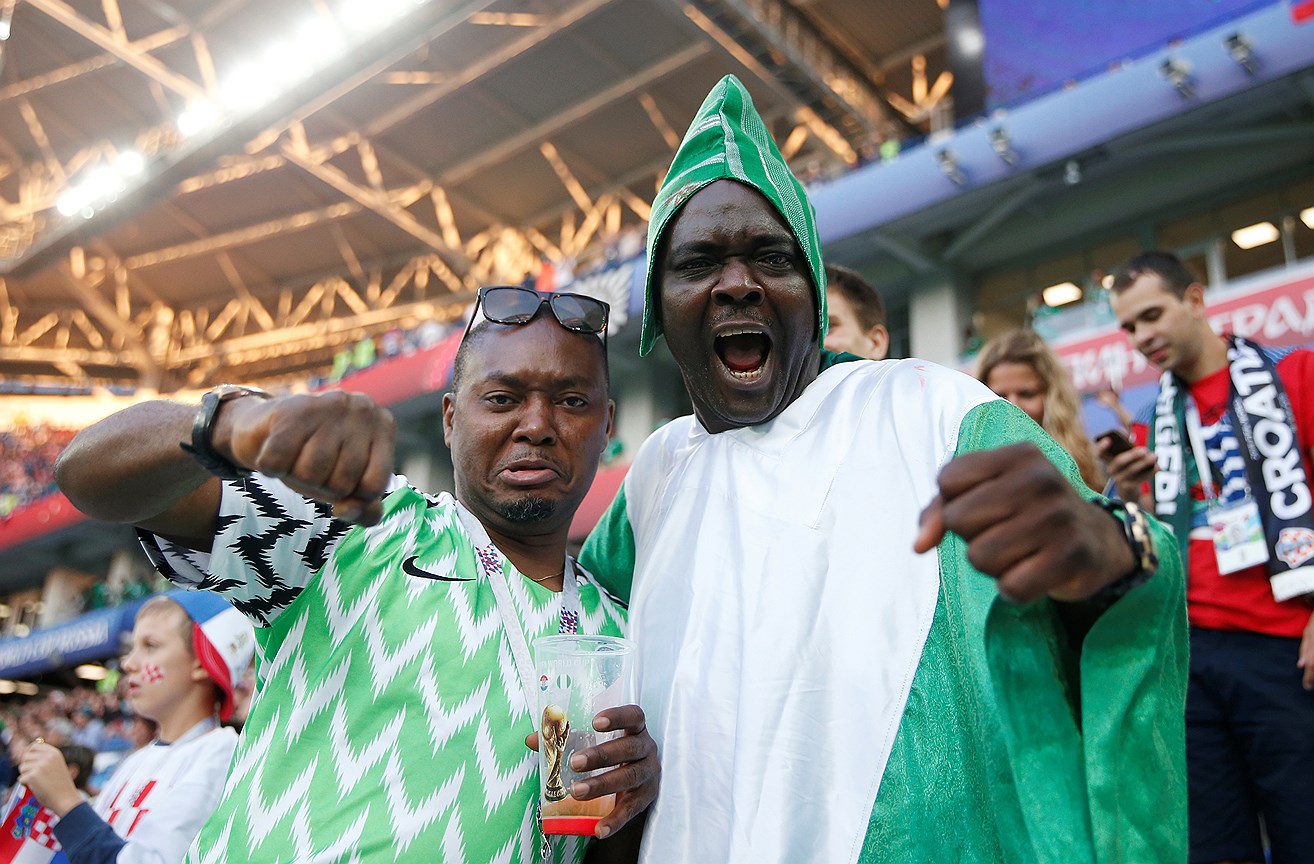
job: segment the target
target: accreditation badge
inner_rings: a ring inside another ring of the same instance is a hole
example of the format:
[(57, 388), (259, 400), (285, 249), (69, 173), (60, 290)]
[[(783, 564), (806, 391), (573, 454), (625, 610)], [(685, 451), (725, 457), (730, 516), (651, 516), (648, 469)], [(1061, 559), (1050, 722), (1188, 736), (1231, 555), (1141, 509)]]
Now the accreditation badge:
[(1229, 504), (1210, 504), (1208, 515), (1218, 567), (1221, 574), (1227, 575), (1267, 562), (1270, 556), (1257, 503), (1249, 495), (1241, 501)]

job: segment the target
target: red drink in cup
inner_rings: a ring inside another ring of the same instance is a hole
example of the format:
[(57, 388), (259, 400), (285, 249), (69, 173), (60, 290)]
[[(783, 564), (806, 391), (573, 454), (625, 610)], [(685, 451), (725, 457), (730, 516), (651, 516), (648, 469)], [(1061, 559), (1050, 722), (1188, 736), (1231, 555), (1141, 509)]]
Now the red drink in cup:
[(593, 729), (593, 717), (603, 709), (635, 703), (633, 688), (633, 643), (617, 637), (600, 636), (558, 635), (534, 641), (535, 662), (539, 685), (539, 736), (540, 800), (544, 834), (593, 835), (596, 824), (614, 808), (614, 795), (580, 801), (569, 794), (573, 782), (599, 772), (576, 772), (569, 766), (571, 754), (619, 736), (620, 732), (598, 732)]

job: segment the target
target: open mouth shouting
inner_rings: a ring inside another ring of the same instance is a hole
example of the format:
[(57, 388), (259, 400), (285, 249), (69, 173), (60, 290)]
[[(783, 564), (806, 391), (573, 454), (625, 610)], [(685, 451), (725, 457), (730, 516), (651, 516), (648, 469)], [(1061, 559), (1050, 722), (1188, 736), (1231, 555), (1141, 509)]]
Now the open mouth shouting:
[(772, 348), (772, 341), (766, 330), (759, 326), (731, 326), (716, 334), (714, 338), (714, 350), (721, 363), (733, 378), (747, 382), (755, 381), (761, 377)]

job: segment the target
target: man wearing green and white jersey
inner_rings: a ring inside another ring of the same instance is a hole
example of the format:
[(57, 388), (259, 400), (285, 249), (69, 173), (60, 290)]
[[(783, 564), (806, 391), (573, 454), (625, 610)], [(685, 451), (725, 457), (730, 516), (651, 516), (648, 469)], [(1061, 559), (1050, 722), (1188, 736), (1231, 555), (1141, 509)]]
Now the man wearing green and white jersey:
[(1071, 461), (1032, 420), (967, 376), (918, 360), (872, 362), (822, 353), (827, 321), (824, 267), (812, 209), (738, 80), (728, 76), (712, 91), (688, 131), (653, 205), (642, 352), (663, 335), (679, 367), (695, 411), (659, 429), (641, 448), (614, 503), (581, 555), (605, 587), (630, 601), (631, 636), (638, 646), (642, 702), (663, 755), (662, 791), (645, 827), (643, 861), (730, 864), (876, 864), (880, 862), (1182, 862), (1186, 855), (1184, 776), (1185, 611), (1182, 569), (1164, 527), (1128, 506), (1088, 499)]
[[(524, 739), (537, 725), (529, 711), (523, 645), (557, 631), (621, 635), (625, 611), (564, 554), (569, 522), (592, 479), (611, 427), (601, 315), (580, 323), (534, 297), (523, 322), (478, 321), (460, 347), (453, 392), (444, 398), (444, 433), (453, 453), (457, 496), (424, 494), (391, 474), (395, 426), (389, 414), (358, 394), (283, 397), (223, 389), (196, 408), (169, 402), (144, 402), (81, 432), (59, 463), (59, 481), (71, 500), (94, 516), (135, 523), (155, 564), (175, 583), (219, 591), (258, 625), (258, 688), (222, 799), (190, 852), (188, 861), (350, 861), (538, 862), (544, 841), (537, 818), (538, 762)], [(595, 723), (627, 734), (574, 756), (581, 769), (623, 766), (574, 785), (576, 798), (619, 792), (617, 807), (596, 832), (605, 837), (647, 806), (655, 794), (657, 757), (640, 709), (629, 706), (603, 711)], [(587, 845), (579, 840), (553, 840), (550, 859), (578, 863)], [(197, 463), (225, 475), (261, 472), (220, 483)], [(182, 439), (202, 452), (196, 461), (177, 446)], [(594, 843), (600, 858), (621, 849)]]

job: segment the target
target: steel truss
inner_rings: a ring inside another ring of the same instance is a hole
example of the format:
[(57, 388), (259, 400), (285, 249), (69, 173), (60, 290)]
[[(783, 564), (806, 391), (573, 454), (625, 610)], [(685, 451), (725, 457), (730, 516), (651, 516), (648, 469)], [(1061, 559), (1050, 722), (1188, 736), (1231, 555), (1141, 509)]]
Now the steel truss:
[[(128, 35), (117, 0), (102, 0), (103, 21), (90, 19), (61, 0), (22, 0), (99, 48), (99, 54), (0, 88), (0, 101), (18, 105), (27, 137), (0, 136), (0, 179), (16, 174), (18, 197), (0, 200), (0, 275), (0, 328), (0, 381), (83, 387), (116, 384), (166, 391), (230, 380), (255, 381), (322, 370), (336, 351), (362, 338), (458, 316), (479, 284), (520, 279), (546, 259), (576, 259), (601, 239), (649, 218), (649, 199), (633, 189), (656, 187), (667, 156), (607, 182), (552, 139), (588, 116), (629, 99), (642, 105), (655, 133), (672, 150), (680, 138), (647, 88), (709, 53), (712, 43), (701, 41), (655, 62), (552, 118), (526, 128), (497, 145), (433, 174), (411, 163), (381, 140), (396, 125), (606, 7), (610, 0), (582, 0), (553, 16), (488, 13), (489, 0), (434, 5), (399, 32), (386, 32), (359, 49), (342, 68), (299, 87), (248, 120), (193, 139), (176, 129), (177, 105), (217, 98), (218, 86), (206, 28), (243, 3), (219, 4), (197, 23), (178, 23), (144, 35)], [(782, 147), (791, 158), (812, 140), (850, 164), (861, 141), (897, 133), (887, 105), (912, 115), (930, 93), (890, 99), (814, 30), (780, 23), (790, 10), (779, 0), (734, 0), (732, 12), (761, 20), (730, 35), (698, 5), (682, 7), (685, 15), (734, 55), (760, 66), (763, 37), (788, 50), (800, 73), (786, 81), (794, 126)], [(112, 141), (86, 141), (70, 158), (59, 158), (38, 102), (42, 92), (120, 65), (134, 69), (150, 90), (166, 121), (138, 131), (133, 143), (159, 170), (86, 225), (54, 211), (72, 176), (117, 156)], [(264, 173), (296, 171), (335, 192), (336, 203), (290, 212), (220, 233), (208, 232), (171, 201)], [(513, 225), (448, 191), (465, 180), (527, 150), (538, 152), (559, 178), (571, 201)], [(247, 245), (312, 229), (331, 231), (342, 266), (296, 285), (282, 284), (232, 257)], [(459, 73), (445, 78), (395, 68), (414, 49), (461, 24), (520, 28), (525, 32)], [(211, 259), (221, 270), (232, 293), (188, 303), (168, 302), (152, 287), (154, 267), (197, 258)], [(121, 255), (100, 238), (117, 221), (132, 217), (148, 205), (163, 207), (193, 238), (158, 248)], [(415, 253), (373, 261), (350, 241), (338, 223), (365, 212), (373, 213), (415, 240)], [(414, 94), (357, 128), (334, 116), (333, 101), (366, 84), (412, 88)], [(52, 268), (81, 305), (75, 308), (48, 308), (10, 296), (23, 278), (41, 267)], [(156, 54), (181, 42), (190, 46), (196, 74), (171, 67)], [(304, 122), (311, 116), (342, 133), (311, 141)], [(488, 227), (464, 237), (457, 225), (474, 222)], [(825, 85), (824, 99), (800, 89)]]

